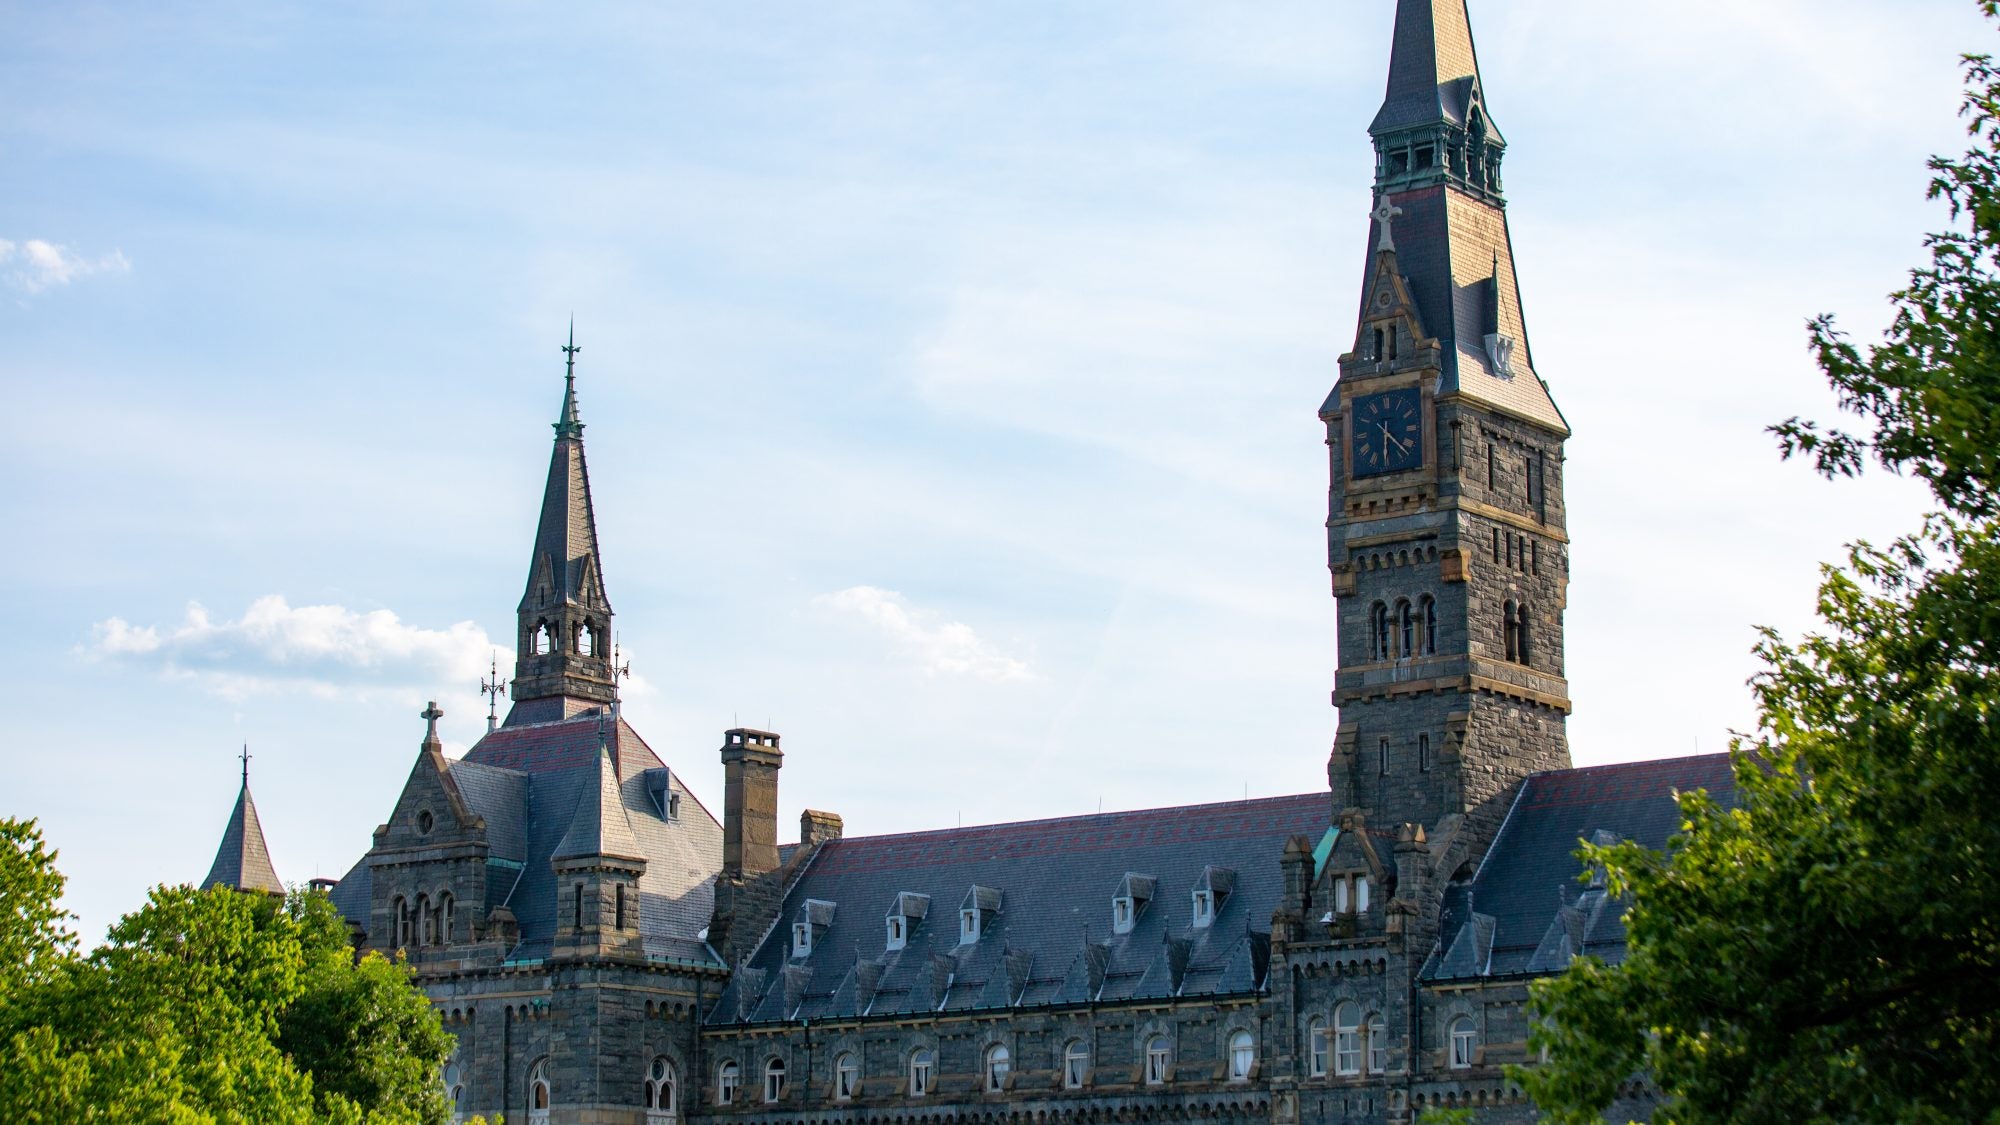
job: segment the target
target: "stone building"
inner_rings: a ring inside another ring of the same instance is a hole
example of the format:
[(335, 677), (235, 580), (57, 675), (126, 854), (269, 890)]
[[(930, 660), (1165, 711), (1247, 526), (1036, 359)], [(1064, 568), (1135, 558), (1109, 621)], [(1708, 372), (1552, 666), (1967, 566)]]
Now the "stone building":
[(1573, 770), (1566, 739), (1564, 421), (1534, 363), (1514, 269), (1500, 174), (1507, 147), (1485, 101), (1463, 0), (1399, 0), (1384, 104), (1370, 128), (1377, 161), (1355, 343), (1319, 413), (1330, 458), (1328, 557), (1338, 617), (1337, 724), (1325, 791), (1286, 797), (864, 838), (844, 837), (839, 816), (806, 812), (796, 843), (780, 844), (776, 813), (782, 740), (766, 730), (724, 731), (721, 821), (620, 716), (610, 606), (595, 528), (572, 365), (518, 616), (513, 709), (459, 761), (443, 756), (431, 718), (400, 799), (333, 896), (363, 949), (406, 952), (459, 1043), (444, 1080), (461, 1111), (536, 1123), (1055, 1122), (1408, 1122), (1426, 1106), (1474, 1106), (1483, 1122), (1533, 1118), (1501, 1067), (1526, 1059), (1525, 984), (1585, 953), (1616, 959), (1622, 948), (1621, 909), (1572, 857), (1579, 838), (1664, 843), (1676, 823), (1675, 789), (1731, 789), (1724, 755)]

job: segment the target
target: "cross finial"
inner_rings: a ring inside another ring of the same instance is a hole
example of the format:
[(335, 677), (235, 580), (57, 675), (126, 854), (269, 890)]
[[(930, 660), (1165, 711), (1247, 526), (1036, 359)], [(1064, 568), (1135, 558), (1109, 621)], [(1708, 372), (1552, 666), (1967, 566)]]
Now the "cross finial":
[(574, 356), (582, 349), (574, 344), (574, 319), (572, 314), (570, 320), (567, 344), (562, 348), (566, 356), (566, 377), (573, 385), (574, 373)]
[(248, 762), (252, 756), (248, 753), (247, 742), (243, 745), (242, 751), (239, 756), (242, 768), (242, 783), (247, 789), (248, 767)]
[(1403, 214), (1403, 209), (1393, 204), (1385, 195), (1370, 215), (1380, 226), (1380, 234), (1377, 247), (1377, 251), (1395, 251), (1391, 228), (1392, 221)]
[(509, 681), (501, 679), (497, 674), (497, 649), (492, 658), (490, 678), (482, 678), (480, 685), (481, 693), (489, 697), (489, 734), (497, 728), (497, 699), (505, 694)]
[(437, 728), (437, 720), (445, 714), (438, 708), (435, 701), (429, 701), (426, 709), (419, 716), (427, 720), (426, 742), (438, 742)]

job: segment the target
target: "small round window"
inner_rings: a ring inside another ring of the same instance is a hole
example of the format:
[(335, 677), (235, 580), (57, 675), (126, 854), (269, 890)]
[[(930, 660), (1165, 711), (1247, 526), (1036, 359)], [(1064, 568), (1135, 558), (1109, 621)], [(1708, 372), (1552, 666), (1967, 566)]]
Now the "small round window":
[(419, 811), (416, 817), (416, 827), (420, 834), (428, 834), (432, 831), (434, 824), (434, 817), (427, 808)]

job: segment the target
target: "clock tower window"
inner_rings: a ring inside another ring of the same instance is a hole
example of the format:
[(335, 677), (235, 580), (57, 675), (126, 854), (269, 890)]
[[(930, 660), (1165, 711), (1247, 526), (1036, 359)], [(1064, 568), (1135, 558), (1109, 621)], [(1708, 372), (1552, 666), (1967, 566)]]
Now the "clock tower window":
[(1411, 604), (1406, 600), (1398, 600), (1397, 610), (1400, 638), (1400, 656), (1407, 659), (1415, 654), (1415, 624)]
[(1518, 638), (1515, 603), (1510, 600), (1503, 603), (1503, 634), (1505, 659), (1512, 662), (1517, 660), (1518, 646)]
[(1423, 638), (1423, 653), (1427, 656), (1436, 654), (1436, 606), (1433, 598), (1427, 595), (1421, 598)]
[(1378, 601), (1372, 608), (1372, 641), (1371, 658), (1377, 660), (1389, 659), (1390, 652), (1388, 607)]

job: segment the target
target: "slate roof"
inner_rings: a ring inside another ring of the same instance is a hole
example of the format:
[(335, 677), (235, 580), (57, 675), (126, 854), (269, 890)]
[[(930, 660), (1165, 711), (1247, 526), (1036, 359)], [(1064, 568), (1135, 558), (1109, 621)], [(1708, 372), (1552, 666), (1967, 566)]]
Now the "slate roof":
[[(505, 955), (510, 961), (547, 957), (556, 931), (556, 884), (551, 862), (572, 832), (584, 832), (615, 851), (647, 860), (639, 881), (642, 945), (649, 956), (713, 964), (717, 960), (699, 936), (713, 914), (713, 879), (721, 860), (721, 825), (626, 721), (590, 713), (561, 721), (501, 728), (486, 735), (462, 758), (446, 766), (469, 807), (486, 820), (489, 846), (488, 906), (507, 905), (520, 925), (520, 943)], [(333, 899), (343, 916), (368, 925), (371, 876), (364, 859), (332, 890)], [(649, 784), (663, 795), (679, 794), (678, 817), (669, 823)], [(608, 750), (600, 764), (600, 739)]]
[(1389, 74), (1384, 102), (1368, 129), (1373, 135), (1441, 120), (1463, 125), (1468, 95), (1478, 76), (1476, 54), (1464, 0), (1403, 0), (1398, 5), (1393, 34)]
[(536, 583), (544, 577), (566, 598), (609, 609), (601, 568), (582, 434), (583, 425), (577, 418), (574, 379), (567, 379), (561, 420), (555, 423), (556, 433), (529, 571), (529, 580), (520, 606), (524, 611), (533, 599)]
[(1500, 832), (1470, 885), (1447, 894), (1442, 952), (1431, 959), (1423, 974), (1433, 980), (1559, 971), (1575, 956), (1586, 953), (1614, 963), (1623, 956), (1622, 904), (1577, 881), (1582, 869), (1573, 855), (1581, 838), (1633, 840), (1651, 848), (1664, 848), (1680, 822), (1672, 793), (1700, 788), (1724, 804), (1734, 801), (1735, 785), (1727, 753), (1546, 772), (1528, 777)]
[(241, 890), (282, 894), (286, 891), (271, 862), (266, 842), (246, 778), (241, 788), (210, 870), (200, 885), (204, 889), (219, 885)]
[[(1099, 1000), (1254, 992), (1262, 986), (1269, 953), (1268, 925), (1281, 891), (1279, 860), (1289, 836), (1322, 834), (1330, 813), (1325, 792), (1294, 796), (829, 841), (789, 888), (776, 924), (718, 1000), (711, 1022), (752, 1023), (825, 1016), (1073, 1004)], [(1113, 934), (1112, 900), (1131, 875), (1151, 878), (1153, 890), (1128, 934)], [(910, 929), (905, 949), (888, 951), (884, 920), (905, 894), (929, 897), (928, 910)], [(1211, 927), (1192, 928), (1192, 892), (1202, 881), (1218, 882), (1209, 869), (1234, 872)], [(984, 907), (979, 941), (959, 944), (959, 910)], [(792, 957), (793, 925), (814, 925), (809, 955)]]

